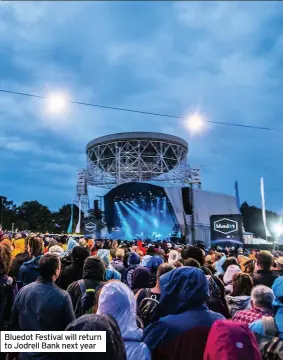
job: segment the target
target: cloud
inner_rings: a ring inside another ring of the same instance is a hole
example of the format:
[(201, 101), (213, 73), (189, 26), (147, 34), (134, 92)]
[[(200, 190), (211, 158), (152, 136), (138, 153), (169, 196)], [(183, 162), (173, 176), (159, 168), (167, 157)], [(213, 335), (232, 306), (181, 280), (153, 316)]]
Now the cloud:
[[(282, 128), (282, 66), (280, 59), (283, 42), (283, 27), (279, 17), (283, 7), (283, 2), (202, 2), (131, 3), (99, 2), (72, 2), (0, 3), (0, 87), (18, 91), (47, 95), (50, 91), (66, 91), (70, 98), (78, 101), (125, 107), (184, 116), (198, 108), (210, 120)], [(190, 143), (189, 163), (202, 165), (205, 189), (233, 193), (233, 180), (238, 179), (241, 185), (241, 197), (259, 206), (259, 193), (256, 187), (260, 176), (266, 177), (266, 193), (270, 189), (269, 207), (278, 210), (281, 206), (280, 197), (272, 189), (274, 181), (283, 182), (283, 168), (273, 163), (282, 157), (283, 147), (280, 134), (209, 125), (200, 136), (189, 136), (181, 120), (151, 117), (87, 107), (71, 105), (66, 114), (50, 117), (45, 111), (43, 101), (0, 93), (0, 139), (1, 159), (12, 153), (16, 155), (8, 160), (1, 160), (2, 166), (9, 179), (13, 168), (25, 162), (26, 168), (41, 174), (36, 186), (40, 188), (39, 181), (47, 187), (45, 193), (56, 191), (42, 179), (46, 176), (59, 178), (65, 170), (71, 180), (67, 191), (72, 192), (71, 184), (76, 182), (75, 169), (84, 165), (85, 147), (87, 142), (98, 136), (121, 131), (155, 131), (169, 133), (183, 137)], [(63, 202), (66, 192), (53, 198), (34, 189), (34, 194), (56, 206)], [(33, 190), (21, 184), (21, 196), (17, 193), (17, 197), (32, 196)], [(15, 192), (8, 190), (12, 197)], [(13, 189), (18, 186), (13, 181)]]

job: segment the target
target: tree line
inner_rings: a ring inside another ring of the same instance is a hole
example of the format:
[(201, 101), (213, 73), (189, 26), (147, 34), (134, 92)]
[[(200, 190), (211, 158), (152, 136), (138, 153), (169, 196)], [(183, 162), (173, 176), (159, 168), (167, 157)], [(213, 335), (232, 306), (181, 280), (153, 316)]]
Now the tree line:
[[(34, 232), (51, 233), (58, 233), (67, 232), (68, 227), (71, 215), (71, 204), (65, 204), (57, 211), (52, 211), (46, 206), (35, 200), (33, 201), (26, 201), (18, 206), (13, 201), (9, 200), (4, 196), (0, 196), (0, 225), (2, 221), (2, 225), (3, 229), (11, 230), (12, 228), (20, 230), (30, 230)], [(245, 231), (253, 233), (258, 237), (265, 238), (265, 231), (262, 218), (262, 211), (259, 207), (251, 206), (245, 201), (241, 206), (241, 213), (243, 217), (243, 223)], [(279, 222), (279, 215), (271, 211), (266, 211), (267, 225), (274, 239), (275, 239), (275, 235), (272, 230), (274, 225)], [(73, 232), (75, 229), (79, 215), (79, 210), (77, 206), (73, 204)], [(91, 210), (88, 219), (82, 218), (82, 228), (84, 223), (84, 222), (94, 217), (93, 210)]]

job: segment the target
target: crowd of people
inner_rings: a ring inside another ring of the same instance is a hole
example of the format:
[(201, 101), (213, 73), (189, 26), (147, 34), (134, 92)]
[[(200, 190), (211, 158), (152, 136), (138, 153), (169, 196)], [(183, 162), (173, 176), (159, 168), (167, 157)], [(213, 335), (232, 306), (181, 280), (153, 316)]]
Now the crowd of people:
[(230, 248), (206, 250), (198, 246), (176, 245), (165, 241), (153, 244), (136, 241), (94, 240), (82, 238), (76, 240), (66, 236), (51, 237), (32, 234), (15, 234), (11, 236), (3, 234), (0, 239), (0, 330), (25, 331), (87, 331), (102, 330), (107, 332), (106, 353), (39, 353), (1, 354), (2, 358), (27, 360), (34, 359), (45, 360), (68, 359), (167, 360), (238, 360), (283, 359), (283, 254), (279, 252), (257, 251)]

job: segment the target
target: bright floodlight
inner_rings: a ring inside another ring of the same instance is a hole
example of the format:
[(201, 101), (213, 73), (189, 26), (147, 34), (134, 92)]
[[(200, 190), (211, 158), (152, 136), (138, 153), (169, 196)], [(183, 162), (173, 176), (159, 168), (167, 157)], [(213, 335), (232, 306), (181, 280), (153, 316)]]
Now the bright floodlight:
[(283, 224), (277, 224), (274, 226), (274, 230), (277, 236), (281, 236), (283, 233)]
[(204, 126), (204, 121), (201, 115), (200, 115), (196, 113), (191, 115), (190, 115), (186, 121), (186, 124), (189, 130), (193, 132), (198, 132), (202, 130)]
[(47, 103), (48, 111), (51, 113), (60, 113), (64, 112), (67, 106), (67, 101), (66, 97), (62, 94), (58, 93), (50, 95), (47, 99)]

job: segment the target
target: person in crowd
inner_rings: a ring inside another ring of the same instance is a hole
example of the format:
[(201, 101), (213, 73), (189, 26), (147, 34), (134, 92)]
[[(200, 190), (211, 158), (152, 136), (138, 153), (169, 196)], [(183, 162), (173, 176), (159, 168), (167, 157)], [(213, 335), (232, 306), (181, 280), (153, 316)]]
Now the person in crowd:
[(187, 258), (189, 259), (184, 260), (184, 266), (193, 266), (191, 267), (201, 268), (200, 263), (196, 260), (192, 258)]
[(251, 276), (253, 279), (253, 275), (255, 270), (255, 265), (253, 260), (250, 261), (252, 262), (250, 262), (245, 265), (245, 269), (244, 272)]
[(74, 332), (75, 331), (82, 331), (86, 332), (97, 331), (106, 331), (106, 353), (98, 352), (93, 353), (91, 352), (82, 352), (78, 353), (72, 352), (67, 352), (62, 354), (61, 360), (78, 360), (76, 359), (85, 360), (127, 360), (125, 348), (124, 344), (119, 327), (117, 323), (114, 318), (105, 314), (99, 315), (89, 314), (91, 315), (84, 315), (79, 318), (75, 320), (67, 326), (66, 331)]
[(143, 252), (143, 256), (147, 255), (146, 254), (146, 249), (143, 242), (140, 240), (138, 242), (137, 240), (137, 245), (139, 250)]
[(173, 263), (173, 265), (175, 268), (182, 267), (183, 267), (183, 263), (182, 265), (181, 261), (177, 261)]
[(154, 245), (153, 247), (150, 243), (148, 246), (147, 254), (151, 256), (154, 256), (155, 254), (155, 250)]
[(14, 258), (19, 254), (23, 252), (24, 252), (25, 248), (25, 241), (26, 235), (24, 234), (18, 234), (16, 238), (15, 239), (12, 244), (14, 248), (12, 252), (12, 258)]
[(222, 267), (224, 271), (225, 273), (227, 269), (230, 265), (238, 265), (238, 262), (236, 258), (231, 256), (227, 258), (223, 264)]
[[(55, 282), (60, 273), (60, 259), (56, 256), (51, 254), (47, 254), (39, 260), (39, 277), (36, 281), (25, 286), (17, 295), (12, 309), (11, 320), (11, 331), (63, 331), (67, 326), (71, 322), (75, 319), (75, 315), (72, 306), (70, 295), (56, 286)], [(42, 359), (46, 360), (59, 358), (59, 354), (51, 353), (21, 353), (21, 360), (37, 359), (38, 360)]]
[(182, 267), (169, 272), (160, 277), (161, 295), (159, 305), (159, 320), (148, 326), (144, 332), (144, 340), (151, 351), (153, 360), (165, 360), (169, 359), (190, 360), (202, 360), (206, 341), (210, 328), (216, 319), (225, 319), (222, 315), (210, 311), (205, 304), (206, 301), (209, 296), (209, 289), (207, 280), (202, 270), (191, 267)]
[(147, 267), (148, 264), (150, 260), (151, 256), (149, 255), (145, 255), (142, 260), (141, 265), (142, 266)]
[(72, 251), (73, 248), (77, 246), (79, 246), (78, 242), (74, 239), (71, 237), (70, 236), (67, 242), (67, 250), (62, 253), (61, 256), (61, 257), (65, 257), (70, 255)]
[(28, 261), (31, 260), (31, 257), (28, 251), (28, 243), (32, 236), (29, 236), (24, 239), (25, 241), (25, 245), (24, 250), (20, 253), (18, 253), (12, 261), (11, 269), (10, 272), (10, 276), (15, 277), (17, 280), (19, 272), (20, 268), (23, 264), (23, 263)]
[(120, 273), (122, 278), (123, 278), (126, 269), (123, 263), (123, 259), (125, 255), (125, 250), (121, 248), (118, 248), (115, 253), (115, 256), (111, 262), (111, 264), (115, 270), (119, 272)]
[(158, 301), (159, 301), (161, 292), (160, 283), (160, 277), (170, 271), (174, 269), (173, 265), (168, 263), (164, 263), (159, 266), (159, 267), (157, 271), (157, 279), (156, 284), (154, 288), (145, 287), (140, 289), (135, 295), (135, 297), (137, 301), (137, 306), (139, 306), (141, 302), (144, 298), (150, 298), (152, 297)]
[[(99, 286), (100, 287), (104, 284), (105, 276), (105, 267), (103, 261), (99, 258), (91, 256), (85, 260), (83, 268), (82, 278), (85, 289), (92, 289), (96, 290)], [(80, 281), (75, 281), (67, 288), (67, 292), (69, 293), (71, 297), (74, 310), (75, 310), (79, 299), (82, 293), (82, 286), (80, 286)]]
[(245, 323), (243, 324), (249, 325), (256, 320), (260, 319), (264, 316), (272, 316), (272, 303), (274, 299), (274, 295), (272, 290), (268, 287), (263, 285), (258, 285), (253, 288), (251, 294), (251, 309), (239, 311), (236, 313), (232, 320), (235, 321)]
[(272, 271), (275, 275), (279, 276), (283, 276), (283, 256), (281, 256), (277, 258), (276, 263), (276, 269)]
[(121, 280), (121, 274), (111, 265), (110, 260), (110, 250), (106, 249), (102, 249), (98, 251), (97, 255), (104, 263), (106, 269), (105, 280), (105, 281), (117, 279), (117, 280)]
[(10, 245), (0, 243), (0, 331), (7, 331), (8, 326), (8, 322), (10, 318), (12, 306), (17, 292), (17, 285), (15, 281), (12, 277), (8, 276), (10, 270), (12, 259), (12, 251)]
[(151, 281), (150, 286), (151, 288), (155, 287), (157, 279), (157, 275), (156, 277), (157, 271), (159, 266), (164, 263), (164, 260), (159, 255), (155, 255), (151, 257), (148, 262), (147, 267), (150, 270), (151, 274)]
[(126, 350), (127, 360), (150, 360), (150, 353), (148, 347), (142, 342), (143, 332), (137, 325), (136, 306), (136, 302), (132, 291), (123, 283), (116, 281), (112, 281), (106, 284), (105, 284), (101, 291), (99, 296), (97, 314), (105, 314), (113, 316), (117, 322), (123, 338)]
[[(277, 329), (278, 335), (279, 339), (283, 339), (283, 278), (282, 276), (277, 278), (276, 279), (273, 284), (272, 288), (275, 298), (272, 304), (273, 305), (274, 319), (274, 324)], [(257, 320), (250, 324), (250, 329), (255, 333), (261, 335), (268, 335), (265, 333), (264, 318), (266, 317), (262, 317), (262, 319)], [(274, 336), (277, 336), (277, 334), (274, 334)]]
[(3, 234), (0, 239), (0, 243), (3, 245), (5, 244), (9, 246), (11, 249), (12, 252), (13, 250), (12, 241), (11, 241), (9, 236), (7, 234)]
[[(231, 259), (230, 265), (226, 266), (225, 275), (224, 273), (223, 280), (224, 284), (226, 293), (230, 293), (233, 291), (232, 280), (234, 275), (241, 272), (241, 270), (237, 263), (237, 262), (236, 258), (231, 258), (234, 260), (232, 261)], [(229, 259), (228, 257), (227, 261)]]
[(69, 285), (76, 281), (80, 279), (82, 279), (84, 262), (89, 255), (88, 251), (85, 247), (77, 246), (73, 248), (72, 253), (72, 262), (71, 264), (66, 266), (61, 272), (59, 279), (58, 277), (57, 285), (61, 288), (65, 290), (67, 289)]
[(212, 275), (211, 271), (207, 268), (206, 267), (202, 267), (201, 269), (204, 273), (205, 274), (208, 281), (210, 297), (206, 300), (206, 304), (210, 310), (222, 314), (225, 318), (229, 318), (229, 312), (225, 296), (225, 289), (223, 284), (221, 280), (217, 277)]
[(60, 236), (59, 238), (58, 236), (57, 242), (63, 249), (64, 253), (67, 249), (67, 237), (65, 236)]
[(139, 266), (140, 262), (140, 259), (138, 254), (134, 252), (131, 252), (128, 257), (128, 267), (126, 270), (124, 274), (123, 282), (127, 285), (132, 289), (132, 275), (135, 269)]
[(51, 247), (50, 246), (48, 252), (45, 254), (53, 254), (57, 256), (61, 256), (64, 252), (63, 248), (61, 248), (63, 247), (59, 245), (55, 245)]
[(168, 263), (170, 264), (174, 264), (175, 262), (179, 260), (179, 253), (175, 250), (171, 250), (169, 253), (168, 259)]
[(275, 280), (278, 276), (271, 271), (271, 267), (273, 263), (273, 257), (271, 253), (267, 251), (262, 251), (258, 253), (256, 262), (257, 264), (257, 269), (258, 269), (256, 273), (254, 273), (253, 278), (254, 285), (265, 285), (271, 288)]
[(185, 260), (189, 258), (191, 258), (197, 260), (201, 266), (203, 266), (205, 261), (205, 253), (203, 250), (196, 246), (190, 246), (182, 252), (182, 259)]
[(83, 247), (88, 248), (88, 246), (87, 242), (85, 238), (80, 238), (78, 243), (80, 247)]
[(57, 240), (53, 238), (49, 238), (47, 245), (46, 247), (45, 245), (45, 248), (44, 253), (48, 253), (50, 248), (57, 245)]
[(246, 325), (234, 322), (230, 320), (216, 320), (212, 326), (207, 340), (203, 360), (237, 360), (241, 359), (246, 360), (261, 360), (261, 356), (257, 345), (256, 338)]
[(147, 288), (150, 286), (151, 280), (151, 275), (150, 270), (146, 267), (139, 266), (133, 271), (132, 278), (132, 288), (134, 293), (143, 288)]
[(18, 280), (22, 282), (23, 286), (31, 283), (32, 282), (36, 281), (36, 280), (39, 275), (39, 262), (43, 255), (44, 246), (43, 243), (42, 239), (39, 237), (31, 237), (28, 242), (28, 252), (31, 258), (31, 260), (29, 260), (23, 263), (20, 268), (18, 276)]
[(229, 309), (230, 315), (233, 318), (238, 311), (252, 308), (251, 307), (251, 300), (250, 302), (251, 291), (253, 287), (253, 282), (251, 277), (247, 274), (239, 272), (241, 273), (234, 274), (232, 280), (232, 284), (233, 290), (231, 294), (226, 296), (227, 304)]

